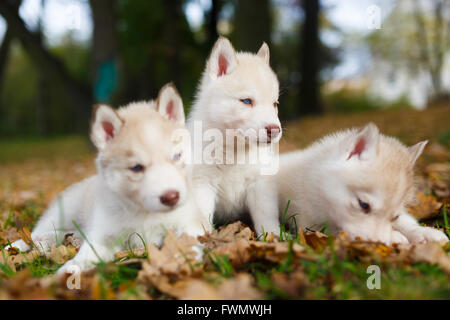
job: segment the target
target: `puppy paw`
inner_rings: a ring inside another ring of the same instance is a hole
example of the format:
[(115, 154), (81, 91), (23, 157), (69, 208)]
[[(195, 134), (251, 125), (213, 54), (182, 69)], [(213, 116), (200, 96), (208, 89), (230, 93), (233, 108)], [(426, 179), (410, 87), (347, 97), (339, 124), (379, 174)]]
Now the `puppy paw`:
[(429, 227), (418, 227), (407, 234), (408, 239), (412, 243), (438, 242), (442, 241), (449, 242), (449, 240), (446, 234), (439, 230)]
[(95, 266), (89, 261), (88, 260), (72, 259), (67, 262), (57, 270), (57, 275), (60, 276), (67, 274), (73, 274), (73, 273), (86, 271), (94, 268)]
[(392, 233), (391, 238), (391, 244), (395, 244), (393, 243), (400, 244), (408, 244), (409, 242), (408, 238), (398, 231), (394, 230)]
[(20, 251), (23, 252), (30, 250), (31, 248), (25, 241), (21, 240), (18, 240), (7, 246), (3, 249), (7, 250), (11, 248), (11, 247), (16, 248)]

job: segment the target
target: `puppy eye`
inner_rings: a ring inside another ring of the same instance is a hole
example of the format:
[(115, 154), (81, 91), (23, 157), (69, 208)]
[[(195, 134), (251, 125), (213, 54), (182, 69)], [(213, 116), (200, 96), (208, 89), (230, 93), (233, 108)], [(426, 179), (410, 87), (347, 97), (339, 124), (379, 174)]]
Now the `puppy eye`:
[(174, 154), (173, 157), (173, 161), (177, 161), (180, 160), (182, 153), (180, 152), (181, 153)]
[(371, 208), (370, 204), (367, 203), (359, 199), (358, 200), (359, 204), (361, 208), (364, 212), (365, 213), (370, 213), (371, 209)]
[(278, 108), (279, 102), (274, 102), (274, 104), (273, 104), (275, 108)]
[(248, 105), (252, 106), (253, 104), (253, 103), (252, 99), (248, 98), (244, 98), (246, 99), (240, 99), (241, 102), (247, 105)]
[(144, 171), (145, 167), (142, 165), (138, 164), (134, 166), (129, 168), (132, 171), (136, 173), (138, 173)]

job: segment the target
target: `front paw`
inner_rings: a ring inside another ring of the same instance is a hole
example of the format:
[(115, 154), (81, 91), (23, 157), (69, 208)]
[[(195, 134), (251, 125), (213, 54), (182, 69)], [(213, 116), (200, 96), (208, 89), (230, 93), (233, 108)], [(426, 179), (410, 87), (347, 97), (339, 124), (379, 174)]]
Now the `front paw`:
[(398, 231), (394, 230), (391, 235), (391, 244), (395, 244), (393, 243), (400, 244), (408, 244), (409, 242), (408, 238)]
[(434, 228), (428, 227), (419, 227), (412, 230), (407, 234), (408, 240), (412, 243), (438, 242), (442, 241), (449, 242), (449, 240), (445, 233), (441, 231)]
[(25, 252), (31, 249), (31, 245), (30, 247), (25, 241), (21, 240), (18, 240), (7, 246), (3, 249), (7, 250), (11, 248), (11, 247), (16, 248), (20, 251), (23, 252)]
[(57, 275), (61, 276), (61, 275), (77, 273), (86, 271), (94, 268), (95, 266), (92, 262), (92, 261), (77, 259), (73, 259), (68, 261), (62, 266), (57, 270)]

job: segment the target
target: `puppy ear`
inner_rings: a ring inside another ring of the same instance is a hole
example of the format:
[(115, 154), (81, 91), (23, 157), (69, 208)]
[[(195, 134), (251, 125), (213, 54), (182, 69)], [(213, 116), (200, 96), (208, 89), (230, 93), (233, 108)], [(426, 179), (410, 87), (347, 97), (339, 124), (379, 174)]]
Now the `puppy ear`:
[(257, 56), (261, 57), (268, 65), (269, 63), (270, 57), (270, 53), (268, 45), (267, 46), (266, 42), (263, 42), (262, 46), (260, 48), (257, 53)]
[(348, 153), (347, 160), (351, 159), (352, 157), (356, 157), (362, 160), (366, 160), (377, 155), (378, 145), (380, 135), (379, 130), (375, 124), (369, 123), (357, 133), (357, 135), (350, 140), (350, 144), (351, 148)]
[(94, 145), (100, 150), (104, 149), (107, 144), (117, 135), (121, 128), (123, 124), (122, 120), (114, 109), (106, 105), (96, 105), (94, 110), (94, 114), (91, 129), (91, 139)]
[(410, 154), (412, 161), (413, 165), (414, 164), (422, 153), (424, 149), (428, 142), (428, 140), (424, 140), (426, 141), (422, 141), (410, 147), (408, 147), (408, 150)]
[(215, 44), (213, 48), (209, 59), (207, 63), (207, 71), (212, 79), (215, 79), (222, 76), (227, 75), (233, 71), (237, 64), (237, 60), (235, 51), (231, 43), (227, 38), (223, 37), (219, 37)]
[(173, 83), (168, 83), (160, 89), (157, 100), (157, 109), (166, 119), (174, 121), (179, 124), (185, 124), (185, 118), (183, 104), (182, 100), (176, 88)]

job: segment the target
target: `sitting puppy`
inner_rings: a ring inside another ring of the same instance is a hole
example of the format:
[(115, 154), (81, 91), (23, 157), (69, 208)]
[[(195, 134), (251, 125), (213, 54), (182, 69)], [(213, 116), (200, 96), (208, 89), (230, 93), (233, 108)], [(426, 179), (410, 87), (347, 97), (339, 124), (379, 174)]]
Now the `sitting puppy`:
[(382, 135), (374, 124), (369, 124), (361, 130), (354, 129), (339, 132), (328, 136), (304, 150), (284, 154), (280, 156), (280, 168), (277, 175), (267, 177), (258, 195), (259, 211), (262, 216), (270, 215), (266, 208), (271, 208), (274, 202), (278, 204), (279, 211), (271, 213), (277, 215), (286, 208), (288, 200), (290, 201), (287, 217), (294, 215), (298, 226), (305, 228), (319, 229), (326, 224), (334, 234), (343, 229), (351, 238), (359, 237), (364, 240), (382, 241), (388, 244), (395, 243), (412, 243), (432, 241), (449, 240), (444, 233), (436, 229), (420, 226), (417, 222), (405, 209), (405, 205), (414, 199), (413, 166), (428, 142), (424, 141), (408, 148), (394, 138)]
[[(167, 229), (172, 229), (179, 234), (184, 232), (190, 235), (197, 236), (209, 229), (208, 222), (200, 213), (189, 191), (189, 173), (183, 160), (183, 147), (176, 135), (184, 128), (184, 114), (182, 101), (175, 88), (171, 83), (161, 89), (156, 101), (132, 103), (116, 111), (105, 105), (98, 106), (95, 112), (91, 130), (91, 140), (99, 150), (96, 162), (98, 174), (73, 185), (64, 191), (50, 206), (40, 219), (30, 237), (39, 249), (47, 250), (58, 240), (62, 239), (66, 233), (71, 232), (81, 236), (73, 221), (77, 223), (88, 240), (83, 243), (77, 255), (63, 266), (58, 272), (63, 273), (72, 265), (77, 265), (83, 270), (92, 268), (99, 257), (105, 261), (112, 260), (116, 251), (128, 248), (129, 242), (136, 246), (143, 246), (141, 238), (133, 234), (138, 233), (146, 242), (161, 244)], [(11, 245), (26, 251), (30, 247), (20, 239)]]

